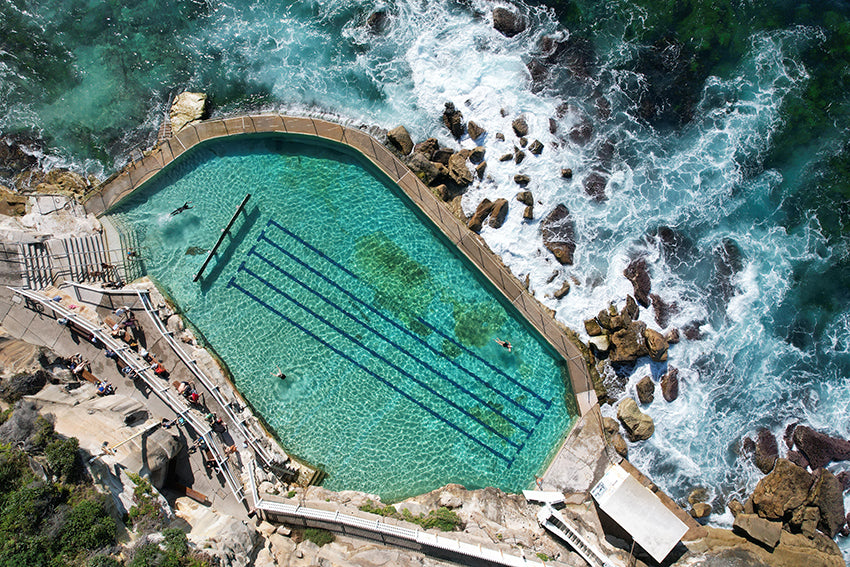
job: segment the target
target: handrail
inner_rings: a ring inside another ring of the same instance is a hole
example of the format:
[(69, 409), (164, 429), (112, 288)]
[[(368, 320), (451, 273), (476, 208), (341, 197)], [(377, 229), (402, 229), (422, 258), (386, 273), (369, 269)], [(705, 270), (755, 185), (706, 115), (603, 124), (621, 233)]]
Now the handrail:
[(541, 561), (504, 553), (504, 551), (483, 547), (479, 544), (473, 544), (416, 529), (388, 524), (380, 519), (373, 520), (334, 511), (324, 510), (302, 506), (264, 500), (260, 498), (255, 505), (256, 509), (268, 513), (306, 520), (311, 520), (337, 525), (345, 533), (345, 526), (383, 536), (388, 536), (417, 543), (421, 546), (442, 549), (464, 556), (508, 567), (523, 567), (544, 565)]
[(49, 300), (42, 294), (32, 291), (7, 286), (8, 289), (42, 305), (50, 308), (53, 312), (61, 315), (91, 334), (103, 344), (108, 347), (140, 376), (151, 390), (176, 414), (184, 418), (200, 437), (204, 439), (213, 454), (214, 459), (226, 482), (236, 498), (240, 502), (245, 500), (244, 492), (242, 487), (237, 486), (227, 462), (220, 449), (211, 429), (185, 406), (181, 399), (176, 398), (168, 387), (162, 388), (150, 374), (150, 366), (132, 350), (126, 348), (101, 328), (56, 302)]
[(239, 215), (252, 194), (248, 193), (238, 207), (236, 211), (222, 232), (218, 240), (208, 254), (202, 265), (197, 273), (193, 278), (193, 282), (197, 282), (215, 253), (229, 232), (236, 219)]
[(175, 353), (194, 375), (210, 393), (242, 435), (246, 441), (265, 464), (271, 464), (273, 459), (259, 443), (256, 438), (243, 424), (241, 419), (232, 410), (220, 392), (220, 388), (211, 381), (199, 368), (196, 360), (190, 357), (182, 350), (174, 339), (171, 333), (167, 331), (162, 322), (153, 312), (150, 302), (150, 297), (147, 290), (136, 290), (138, 296), (146, 313), (157, 329)]

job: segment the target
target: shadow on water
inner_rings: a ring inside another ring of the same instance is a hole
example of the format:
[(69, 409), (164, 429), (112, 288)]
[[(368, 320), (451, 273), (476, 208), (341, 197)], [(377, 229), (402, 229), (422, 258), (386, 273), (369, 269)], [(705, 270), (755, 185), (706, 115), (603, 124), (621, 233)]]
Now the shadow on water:
[(214, 265), (207, 275), (200, 277), (202, 293), (206, 294), (207, 292), (219, 277), (227, 262), (232, 256), (236, 248), (245, 238), (253, 225), (259, 217), (259, 210), (256, 205), (249, 211), (243, 209), (244, 220), (239, 229), (235, 233), (231, 230), (226, 238), (227, 243), (223, 251), (220, 249), (214, 256), (213, 261)]

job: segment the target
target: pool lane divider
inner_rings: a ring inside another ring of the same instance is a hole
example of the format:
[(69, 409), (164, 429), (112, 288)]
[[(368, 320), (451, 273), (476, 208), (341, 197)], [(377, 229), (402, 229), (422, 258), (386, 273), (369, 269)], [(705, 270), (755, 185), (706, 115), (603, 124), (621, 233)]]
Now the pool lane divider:
[[(270, 260), (259, 254), (252, 247), (251, 254), (302, 288), (352, 321), (356, 323), (398, 351), (406, 355), (411, 359), (425, 368), (435, 375), (449, 383), (516, 427), (529, 435), (532, 430), (514, 420), (513, 418), (493, 408), (491, 404), (463, 386), (450, 377), (427, 362), (416, 356), (403, 346), (395, 342), (378, 331), (360, 320), (310, 287), (295, 276), (275, 264)], [(536, 419), (535, 426), (543, 416), (535, 414), (522, 406), (514, 402), (518, 407)], [(245, 267), (244, 271), (250, 274), (260, 281), (265, 281)]]
[(219, 238), (207, 256), (199, 270), (193, 278), (193, 282), (197, 282), (201, 277), (203, 272), (225, 238), (228, 235), (231, 228), (237, 218), (252, 195), (249, 192), (244, 198), (226, 226), (223, 230)]
[[(431, 345), (426, 341), (373, 306), (359, 298), (355, 294), (344, 288), (278, 244), (268, 238), (264, 229), (258, 237), (258, 241), (263, 240), (288, 257), (350, 298), (425, 347), (437, 356), (445, 360), (511, 404), (532, 416), (539, 422), (542, 417), (542, 413), (536, 413), (531, 409), (521, 404), (500, 390), (496, 388), (473, 372)], [(269, 260), (257, 253), (255, 244), (247, 254), (254, 255), (269, 263)], [(280, 270), (281, 268), (275, 264), (274, 268)], [(325, 302), (330, 301), (322, 297)]]
[(241, 292), (268, 310), (314, 339), (327, 348), (348, 361), (406, 398), (439, 420), (502, 460), (506, 462), (508, 467), (512, 465), (516, 457), (508, 457), (467, 432), (432, 409), (428, 407), (416, 399), (347, 354), (334, 346), (272, 306), (251, 292), (235, 282), (235, 278), (231, 278), (227, 285)]
[(518, 449), (520, 445), (488, 424), (483, 420), (468, 411), (410, 373), (344, 330), (336, 325), (328, 319), (297, 300), (286, 292), (244, 266), (244, 261), (239, 269), (251, 276), (274, 292), (300, 308), (335, 331), (340, 335), (397, 371), (417, 384), (422, 388), (445, 402), (453, 408), (471, 418), (493, 434), (514, 447)]
[[(453, 338), (447, 335), (421, 318), (416, 319), (431, 330), (461, 349), (469, 355), (482, 363), (496, 373), (504, 377), (514, 384), (544, 403), (547, 409), (551, 406), (552, 400), (548, 400), (533, 390), (529, 388), (464, 345), (458, 342)], [(347, 268), (328, 256), (323, 252), (301, 238), (272, 219), (270, 219), (265, 226), (272, 226), (278, 229), (333, 265), (341, 270), (356, 280), (360, 280), (359, 276), (353, 273)], [(265, 234), (264, 230), (261, 236)]]

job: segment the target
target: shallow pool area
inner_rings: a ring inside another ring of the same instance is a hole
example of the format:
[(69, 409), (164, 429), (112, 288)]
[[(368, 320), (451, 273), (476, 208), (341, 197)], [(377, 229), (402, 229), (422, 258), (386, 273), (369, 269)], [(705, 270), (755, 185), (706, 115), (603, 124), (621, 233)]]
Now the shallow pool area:
[[(569, 379), (562, 362), (494, 291), (405, 200), (400, 191), (361, 158), (345, 150), (304, 139), (267, 136), (214, 142), (198, 146), (108, 213), (114, 223), (137, 232), (148, 273), (167, 293), (228, 366), (238, 389), (273, 430), (287, 452), (327, 471), (326, 488), (363, 490), (393, 501), (453, 482), (470, 487), (494, 486), (513, 492), (530, 486), (571, 426)], [(245, 194), (252, 195), (198, 284), (191, 280)], [(494, 342), (496, 337), (513, 343), (510, 352)], [(171, 212), (190, 200), (189, 209), (172, 216)]]

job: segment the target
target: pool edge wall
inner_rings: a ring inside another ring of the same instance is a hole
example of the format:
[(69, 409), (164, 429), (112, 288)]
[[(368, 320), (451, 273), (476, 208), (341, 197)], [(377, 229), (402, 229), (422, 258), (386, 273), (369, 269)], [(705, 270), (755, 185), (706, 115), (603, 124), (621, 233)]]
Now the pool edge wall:
[(141, 187), (160, 172), (177, 162), (195, 146), (207, 141), (253, 134), (274, 133), (313, 137), (344, 146), (354, 151), (379, 169), (454, 246), (540, 336), (563, 361), (566, 367), (580, 418), (597, 406), (597, 398), (581, 352), (570, 340), (550, 310), (537, 301), (476, 233), (470, 231), (462, 221), (449, 212), (437, 198), (389, 149), (365, 132), (320, 119), (275, 114), (245, 115), (215, 119), (188, 124), (171, 138), (162, 140), (140, 160), (131, 162), (86, 196), (84, 203), (86, 212), (100, 216)]

